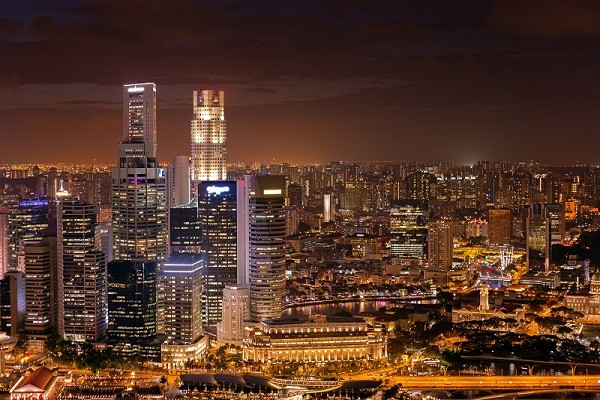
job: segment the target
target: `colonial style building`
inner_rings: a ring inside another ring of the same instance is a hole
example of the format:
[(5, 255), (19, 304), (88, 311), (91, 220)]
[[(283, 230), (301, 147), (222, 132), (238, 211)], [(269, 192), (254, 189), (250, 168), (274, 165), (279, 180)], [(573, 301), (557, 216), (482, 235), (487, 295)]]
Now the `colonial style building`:
[(247, 336), (244, 341), (243, 354), (244, 360), (279, 362), (289, 361), (304, 362), (332, 362), (358, 360), (379, 360), (387, 357), (387, 338), (380, 328), (374, 328), (366, 323), (364, 319), (356, 317), (333, 317), (318, 315), (311, 315), (308, 319), (288, 318), (265, 320), (256, 328), (250, 328)]

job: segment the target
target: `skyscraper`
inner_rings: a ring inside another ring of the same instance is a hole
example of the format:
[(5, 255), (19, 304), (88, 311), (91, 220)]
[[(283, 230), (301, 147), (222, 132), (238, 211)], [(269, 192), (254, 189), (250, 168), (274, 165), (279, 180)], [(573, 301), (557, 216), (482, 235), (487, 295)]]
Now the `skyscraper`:
[(203, 279), (204, 290), (202, 295), (203, 301), (203, 319), (205, 325), (214, 325), (221, 320), (223, 293), (224, 286), (235, 285), (237, 281), (237, 253), (238, 237), (237, 214), (237, 186), (235, 181), (203, 181), (198, 186), (198, 217), (202, 233), (201, 250), (207, 264), (203, 271), (204, 281)]
[(248, 241), (249, 245), (248, 274), (250, 290), (250, 312), (252, 321), (262, 321), (266, 319), (279, 318), (284, 310), (284, 301), (286, 285), (285, 280), (285, 230), (286, 226), (285, 201), (285, 177), (273, 175), (251, 177), (250, 186), (250, 193), (248, 227)]
[(123, 87), (123, 142), (140, 143), (144, 143), (144, 149), (143, 154), (146, 156), (156, 158), (157, 154), (156, 125), (156, 84), (149, 82), (147, 83), (125, 84)]
[(427, 240), (427, 227), (429, 214), (427, 201), (411, 200), (401, 200), (394, 202), (390, 211), (390, 238), (391, 255), (395, 257), (420, 259), (424, 258)]
[(202, 282), (202, 270), (205, 264), (200, 254), (173, 254), (165, 264), (164, 272), (165, 292), (165, 343), (179, 345), (188, 345), (197, 341), (202, 336), (202, 315), (201, 304)]
[(56, 238), (46, 238), (40, 241), (25, 243), (23, 247), (24, 258), (25, 302), (25, 317), (24, 328), (29, 340), (28, 346), (43, 351), (45, 341), (55, 326), (55, 318), (56, 314), (55, 305), (56, 301), (55, 296), (56, 242)]
[(453, 245), (450, 222), (443, 220), (429, 223), (428, 238), (428, 256), (429, 268), (438, 270), (447, 271), (452, 267), (453, 253), (452, 255)]
[(208, 180), (227, 180), (226, 159), (226, 124), (224, 114), (224, 91), (202, 90), (193, 91), (193, 118), (191, 122), (191, 144), (192, 178), (195, 190), (197, 182)]
[(189, 156), (180, 156), (175, 156), (169, 170), (169, 208), (177, 207), (190, 201), (191, 187), (190, 189), (191, 171)]
[(77, 341), (98, 342), (106, 337), (107, 302), (106, 286), (107, 282), (105, 254), (100, 249), (100, 240), (96, 209), (94, 205), (72, 199), (65, 199), (59, 205), (57, 224), (58, 237), (57, 246), (57, 270), (58, 298), (63, 300), (58, 302), (58, 333), (67, 339)]
[(488, 211), (489, 215), (489, 244), (509, 244), (512, 236), (512, 213), (510, 209), (491, 209)]
[(48, 234), (49, 226), (49, 203), (47, 198), (42, 197), (40, 198), (27, 198), (21, 199), (16, 207), (10, 209), (8, 218), (9, 228), (9, 245), (10, 255), (9, 262), (11, 271), (19, 269), (23, 272), (23, 266), (19, 262), (19, 255), (22, 251), (23, 245), (29, 242), (35, 242), (39, 241)]
[[(156, 262), (159, 276), (166, 257), (167, 249), (167, 220), (166, 171), (159, 166), (156, 156), (156, 86), (152, 83), (124, 85), (124, 94), (123, 113), (124, 117), (123, 140), (119, 147), (119, 165), (111, 170), (112, 188), (113, 260), (139, 259)], [(157, 293), (158, 313), (158, 324), (160, 329), (163, 314), (160, 310), (162, 297), (159, 280)]]
[(157, 327), (156, 320), (157, 316), (156, 287), (157, 278), (156, 273), (156, 263), (142, 260), (132, 260), (120, 261), (116, 260), (108, 263), (108, 334), (109, 344), (118, 346), (123, 354), (131, 353), (136, 354), (143, 353), (144, 349), (156, 339)]

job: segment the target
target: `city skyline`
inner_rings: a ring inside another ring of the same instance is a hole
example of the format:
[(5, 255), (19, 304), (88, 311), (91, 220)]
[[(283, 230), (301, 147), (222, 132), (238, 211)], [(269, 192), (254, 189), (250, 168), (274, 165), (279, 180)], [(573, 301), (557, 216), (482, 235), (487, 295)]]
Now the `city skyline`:
[(118, 142), (121, 128), (120, 85), (138, 81), (151, 81), (157, 84), (157, 131), (160, 161), (166, 162), (179, 154), (189, 154), (189, 122), (192, 117), (192, 91), (201, 88), (224, 91), (227, 97), (228, 162), (322, 162), (330, 160), (449, 160), (462, 164), (472, 164), (477, 160), (537, 160), (541, 162), (597, 162), (593, 146), (571, 146), (592, 139), (599, 122), (597, 93), (600, 86), (598, 44), (600, 40), (600, 6), (592, 1), (538, 2), (491, 1), (430, 3), (384, 2), (375, 6), (357, 2), (310, 4), (303, 2), (266, 2), (255, 4), (241, 1), (193, 3), (181, 1), (172, 13), (167, 2), (156, 2), (142, 10), (134, 4), (65, 0), (48, 3), (27, 2), (0, 5), (0, 56), (5, 62), (0, 68), (0, 160), (7, 163), (46, 162), (81, 162), (110, 163), (113, 159), (112, 143)]

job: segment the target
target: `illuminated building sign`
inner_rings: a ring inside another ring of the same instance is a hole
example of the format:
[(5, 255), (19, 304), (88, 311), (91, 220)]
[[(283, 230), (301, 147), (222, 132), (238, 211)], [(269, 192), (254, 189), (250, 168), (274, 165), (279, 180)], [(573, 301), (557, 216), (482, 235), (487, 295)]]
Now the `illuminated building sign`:
[(282, 194), (282, 190), (280, 189), (266, 189), (263, 191), (263, 195), (280, 195)]
[(231, 189), (227, 186), (208, 186), (206, 189), (207, 193), (211, 194), (215, 194), (219, 195), (225, 192), (229, 192), (230, 190)]
[(130, 177), (128, 181), (129, 184), (144, 184), (146, 181), (146, 179), (142, 177)]
[(19, 207), (23, 208), (26, 207), (39, 207), (48, 206), (48, 200), (44, 198), (30, 198), (26, 199), (23, 199), (19, 200)]
[(128, 91), (129, 93), (134, 92), (142, 92), (144, 91), (144, 87), (131, 87), (133, 88), (128, 88)]

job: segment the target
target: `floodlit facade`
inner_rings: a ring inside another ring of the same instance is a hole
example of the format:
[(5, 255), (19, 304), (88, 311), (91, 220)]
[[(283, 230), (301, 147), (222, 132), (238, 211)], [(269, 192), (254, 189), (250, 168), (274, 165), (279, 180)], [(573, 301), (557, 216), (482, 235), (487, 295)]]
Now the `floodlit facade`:
[(193, 92), (193, 118), (191, 122), (191, 146), (192, 180), (196, 185), (199, 181), (211, 180), (227, 180), (226, 157), (226, 123), (224, 113), (224, 91), (198, 90)]
[(258, 328), (250, 329), (247, 337), (244, 341), (243, 352), (243, 357), (246, 361), (250, 360), (264, 362), (333, 362), (359, 360), (379, 360), (387, 357), (387, 338), (380, 328), (374, 328), (366, 323), (364, 319), (355, 317), (328, 317), (320, 315), (311, 315), (308, 320), (301, 320), (297, 318), (286, 318), (263, 321)]
[(223, 293), (222, 320), (217, 325), (217, 342), (220, 344), (229, 344), (242, 345), (244, 330), (244, 321), (250, 321), (250, 313), (249, 290), (248, 286), (242, 285), (237, 286), (228, 286), (224, 288)]

